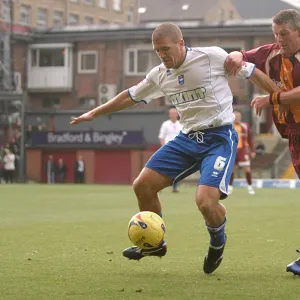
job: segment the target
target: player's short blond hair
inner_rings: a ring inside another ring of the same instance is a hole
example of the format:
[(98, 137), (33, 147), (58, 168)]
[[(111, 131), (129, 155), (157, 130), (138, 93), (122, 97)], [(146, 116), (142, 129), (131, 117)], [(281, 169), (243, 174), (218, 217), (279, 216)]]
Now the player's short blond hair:
[(172, 42), (176, 43), (183, 39), (182, 33), (179, 27), (176, 25), (172, 23), (162, 23), (153, 31), (152, 35), (152, 39), (153, 41), (158, 40), (162, 38), (169, 38)]
[(287, 10), (282, 10), (273, 17), (273, 19), (272, 19), (274, 24), (278, 25), (289, 24), (295, 31), (300, 25), (300, 13), (297, 11), (293, 9), (285, 9)]

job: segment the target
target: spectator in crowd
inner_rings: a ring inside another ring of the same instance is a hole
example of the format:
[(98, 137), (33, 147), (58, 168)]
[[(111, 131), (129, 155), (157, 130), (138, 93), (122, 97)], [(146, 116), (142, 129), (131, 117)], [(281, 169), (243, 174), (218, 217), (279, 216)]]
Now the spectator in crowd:
[(75, 162), (75, 183), (84, 183), (85, 165), (84, 161), (82, 156), (78, 156), (77, 160)]
[(13, 132), (13, 137), (14, 137), (16, 142), (19, 144), (20, 144), (20, 142), (21, 132), (19, 127), (18, 127), (14, 129)]
[(25, 131), (26, 136), (25, 141), (26, 144), (31, 144), (32, 138), (33, 133), (36, 132), (45, 132), (49, 131), (49, 129), (46, 123), (39, 123), (38, 125), (34, 126), (31, 124), (27, 124)]
[(56, 165), (52, 155), (49, 155), (48, 162), (47, 160), (46, 166), (47, 182), (49, 184), (54, 184), (55, 182), (55, 177)]
[(20, 149), (19, 151), (20, 147), (20, 141), (15, 139), (13, 136), (7, 144), (6, 142), (5, 149), (8, 149), (13, 153), (17, 155), (19, 155)]
[(38, 131), (44, 132), (48, 131), (47, 125), (44, 123), (40, 124), (38, 127)]
[(6, 149), (5, 154), (3, 159), (4, 165), (4, 178), (7, 184), (8, 183), (12, 183), (14, 182), (15, 174), (15, 155), (8, 149)]
[(14, 180), (12, 181), (17, 181), (18, 177), (19, 164), (20, 158), (20, 136), (18, 136), (17, 132), (19, 131), (15, 130), (16, 135), (9, 140), (9, 143), (6, 144), (5, 148), (10, 150), (11, 153), (14, 154), (15, 158), (14, 159), (15, 168), (13, 174), (14, 172)]
[[(169, 141), (174, 139), (179, 133), (181, 131), (182, 127), (178, 120), (178, 115), (177, 111), (175, 107), (173, 107), (169, 109), (169, 120), (163, 122), (160, 128), (159, 135), (160, 145), (162, 146), (169, 142)], [(178, 184), (179, 183), (175, 183), (172, 187), (172, 192), (177, 194), (178, 190), (177, 188)]]
[(65, 178), (67, 170), (66, 164), (64, 162), (62, 158), (61, 157), (58, 161), (57, 171), (59, 183), (61, 183), (61, 184), (65, 182)]
[(260, 139), (257, 143), (256, 148), (256, 154), (260, 156), (263, 156), (264, 155), (266, 150), (265, 145)]
[(31, 143), (33, 128), (31, 124), (28, 124), (26, 130), (26, 134), (25, 143), (27, 144), (31, 144)]

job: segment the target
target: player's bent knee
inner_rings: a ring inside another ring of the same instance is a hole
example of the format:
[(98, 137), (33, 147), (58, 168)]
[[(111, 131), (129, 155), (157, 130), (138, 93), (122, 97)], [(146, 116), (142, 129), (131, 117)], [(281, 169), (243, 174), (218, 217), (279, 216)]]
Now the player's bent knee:
[(157, 193), (156, 187), (152, 184), (145, 178), (138, 177), (133, 183), (133, 189), (136, 195), (139, 196), (149, 196)]
[(209, 194), (204, 191), (202, 192), (204, 193), (197, 193), (196, 199), (196, 203), (199, 209), (202, 213), (207, 212), (213, 207), (214, 203), (211, 198)]
[(198, 208), (200, 211), (204, 216), (209, 215), (211, 211), (213, 211), (215, 203), (208, 198), (206, 199), (202, 198), (204, 199), (197, 199), (196, 201)]
[(220, 192), (217, 188), (213, 187), (205, 186), (201, 186), (199, 185), (197, 190), (196, 197), (196, 203), (199, 209), (203, 215), (207, 215), (211, 213), (210, 212), (214, 210), (219, 201), (220, 197)]
[(133, 189), (136, 194), (146, 190), (147, 189), (147, 185), (145, 180), (144, 180), (139, 177), (135, 179), (133, 183)]

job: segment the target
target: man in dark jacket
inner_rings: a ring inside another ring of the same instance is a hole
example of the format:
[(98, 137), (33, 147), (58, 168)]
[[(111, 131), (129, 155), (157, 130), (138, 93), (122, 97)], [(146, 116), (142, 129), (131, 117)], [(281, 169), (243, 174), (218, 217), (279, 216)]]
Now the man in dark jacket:
[(67, 170), (67, 167), (65, 163), (61, 157), (58, 161), (57, 171), (59, 183), (65, 183), (65, 178)]

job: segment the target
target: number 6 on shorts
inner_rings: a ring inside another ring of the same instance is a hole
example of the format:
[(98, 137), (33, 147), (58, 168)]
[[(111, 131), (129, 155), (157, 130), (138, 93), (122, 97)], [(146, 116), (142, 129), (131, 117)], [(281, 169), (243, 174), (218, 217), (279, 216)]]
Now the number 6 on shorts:
[(214, 165), (214, 169), (220, 171), (222, 171), (224, 168), (226, 164), (226, 160), (228, 160), (224, 157), (220, 156), (218, 156), (215, 161)]

